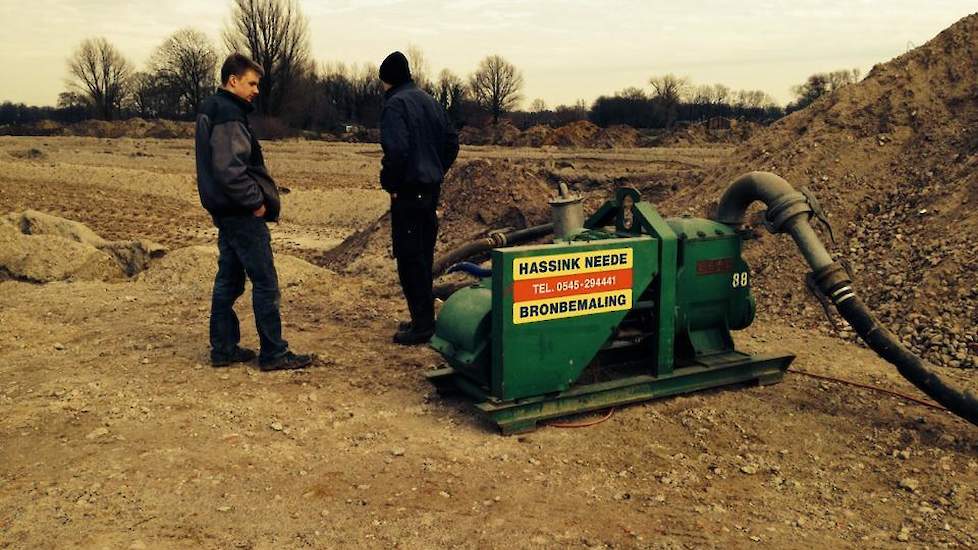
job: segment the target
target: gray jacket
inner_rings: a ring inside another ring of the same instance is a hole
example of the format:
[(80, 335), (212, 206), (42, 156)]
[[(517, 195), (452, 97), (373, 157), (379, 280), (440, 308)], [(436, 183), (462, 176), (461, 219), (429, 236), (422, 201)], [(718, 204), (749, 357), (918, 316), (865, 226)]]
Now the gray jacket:
[(195, 140), (198, 191), (203, 207), (215, 218), (230, 216), (253, 215), (253, 211), (264, 205), (266, 209), (265, 220), (277, 221), (281, 208), (277, 186), (266, 169), (261, 147), (249, 125), (247, 116), (253, 109), (251, 104), (224, 90), (219, 90), (202, 104), (197, 117)]

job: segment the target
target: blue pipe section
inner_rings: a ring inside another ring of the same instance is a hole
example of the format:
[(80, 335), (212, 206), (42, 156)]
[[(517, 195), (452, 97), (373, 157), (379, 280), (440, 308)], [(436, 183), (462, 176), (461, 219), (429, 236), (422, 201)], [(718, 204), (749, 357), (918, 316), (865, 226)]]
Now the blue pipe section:
[(490, 277), (492, 273), (491, 269), (482, 268), (482, 267), (471, 262), (463, 261), (464, 262), (459, 262), (451, 266), (447, 271), (447, 273), (458, 272), (463, 272), (473, 276), (483, 278)]

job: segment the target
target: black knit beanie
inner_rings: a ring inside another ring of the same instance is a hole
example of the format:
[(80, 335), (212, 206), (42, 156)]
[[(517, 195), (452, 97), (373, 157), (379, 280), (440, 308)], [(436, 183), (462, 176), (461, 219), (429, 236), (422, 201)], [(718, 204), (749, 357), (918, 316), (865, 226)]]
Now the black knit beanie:
[(399, 51), (395, 51), (386, 57), (380, 66), (379, 73), (380, 79), (390, 85), (396, 87), (407, 82), (411, 81), (411, 75), (407, 58)]

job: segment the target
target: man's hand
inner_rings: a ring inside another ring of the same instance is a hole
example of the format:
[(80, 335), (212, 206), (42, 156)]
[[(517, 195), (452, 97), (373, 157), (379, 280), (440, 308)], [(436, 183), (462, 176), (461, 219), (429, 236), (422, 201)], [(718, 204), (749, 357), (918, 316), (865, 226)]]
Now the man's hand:
[(264, 216), (266, 212), (266, 209), (264, 204), (257, 209), (253, 211), (254, 216), (260, 218)]

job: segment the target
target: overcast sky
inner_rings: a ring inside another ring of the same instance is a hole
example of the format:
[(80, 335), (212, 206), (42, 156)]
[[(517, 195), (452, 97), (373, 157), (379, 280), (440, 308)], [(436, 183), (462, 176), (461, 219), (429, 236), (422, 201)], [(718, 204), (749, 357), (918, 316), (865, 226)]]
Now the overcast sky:
[[(762, 89), (783, 103), (791, 99), (790, 87), (814, 72), (857, 67), (865, 73), (873, 66), (924, 42), (977, 8), (974, 0), (824, 0), (819, 2), (791, 0), (687, 0), (683, 2), (650, 0), (602, 1), (574, 0), (299, 0), (303, 11), (309, 17), (312, 52), (317, 61), (380, 62), (388, 52), (415, 44), (422, 48), (435, 72), (445, 67), (466, 76), (486, 54), (499, 53), (524, 71), (526, 102), (541, 97), (551, 106), (609, 94), (629, 86), (646, 87), (649, 76), (670, 72), (691, 77), (695, 84), (723, 83), (735, 88)], [(103, 35), (140, 68), (168, 34), (190, 25), (207, 33), (217, 45), (228, 19), (230, 0), (0, 0), (0, 65), (6, 69), (0, 80), (0, 100), (53, 105), (64, 86), (67, 56), (86, 37)]]

